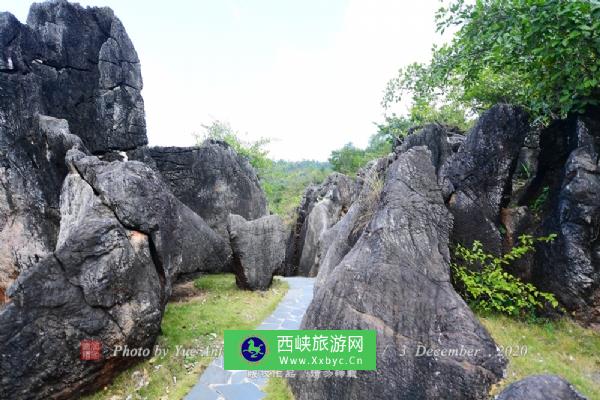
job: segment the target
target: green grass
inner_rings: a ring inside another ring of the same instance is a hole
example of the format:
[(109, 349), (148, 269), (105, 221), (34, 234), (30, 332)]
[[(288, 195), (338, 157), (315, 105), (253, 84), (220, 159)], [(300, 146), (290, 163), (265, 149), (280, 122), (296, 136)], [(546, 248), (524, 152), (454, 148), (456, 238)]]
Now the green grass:
[[(182, 399), (197, 381), (200, 375), (214, 357), (202, 355), (176, 355), (176, 347), (204, 349), (208, 346), (219, 349), (222, 345), (223, 331), (230, 329), (253, 329), (273, 311), (287, 291), (287, 283), (275, 278), (272, 287), (264, 292), (254, 292), (241, 290), (236, 287), (234, 274), (220, 274), (204, 276), (195, 281), (194, 285), (198, 290), (194, 297), (182, 302), (168, 303), (161, 326), (162, 332), (156, 344), (170, 351), (166, 356), (156, 356), (139, 364), (120, 374), (110, 386), (86, 399), (89, 400), (124, 400), (129, 394), (134, 399), (144, 399), (161, 400)], [(140, 389), (135, 388), (141, 377), (146, 377), (149, 383)]]
[(274, 377), (269, 379), (266, 385), (263, 390), (267, 396), (263, 400), (294, 400), (294, 397), (288, 384), (285, 378)]
[(478, 316), (498, 344), (506, 349), (505, 353), (514, 353), (516, 349), (527, 348), (527, 353), (522, 356), (515, 354), (507, 354), (509, 362), (506, 379), (494, 388), (493, 394), (496, 394), (509, 384), (530, 375), (547, 373), (561, 376), (569, 381), (583, 394), (591, 400), (600, 400), (600, 334), (588, 329), (583, 328), (565, 319), (557, 321), (542, 323), (533, 323), (521, 321), (498, 315)]

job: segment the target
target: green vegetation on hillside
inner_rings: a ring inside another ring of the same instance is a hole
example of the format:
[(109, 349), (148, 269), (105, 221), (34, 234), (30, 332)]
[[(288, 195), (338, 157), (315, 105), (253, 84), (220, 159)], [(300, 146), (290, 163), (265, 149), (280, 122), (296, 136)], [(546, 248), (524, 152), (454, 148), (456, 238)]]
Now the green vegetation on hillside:
[(479, 314), (479, 319), (488, 330), (509, 361), (506, 378), (493, 389), (493, 394), (497, 394), (509, 384), (533, 374), (555, 374), (564, 378), (574, 385), (581, 393), (591, 399), (600, 399), (600, 334), (588, 329), (583, 328), (576, 324), (565, 319), (537, 324), (516, 320), (507, 316)]
[(378, 126), (378, 131), (370, 137), (368, 145), (365, 149), (358, 148), (351, 143), (348, 143), (341, 148), (332, 152), (328, 160), (332, 166), (333, 170), (347, 175), (352, 176), (363, 166), (372, 160), (389, 154), (392, 150), (393, 141), (396, 136), (400, 136), (403, 129), (407, 128), (400, 119), (393, 117), (387, 119), (385, 123)]
[[(168, 351), (166, 355), (155, 356), (133, 367), (119, 375), (112, 385), (86, 399), (91, 400), (125, 399), (129, 394), (135, 399), (140, 398), (174, 400), (182, 399), (197, 381), (199, 377), (215, 356), (213, 349), (219, 350), (223, 337), (223, 331), (229, 329), (253, 329), (272, 313), (287, 291), (287, 283), (276, 278), (271, 288), (265, 292), (241, 290), (236, 287), (234, 274), (220, 274), (199, 277), (189, 288), (185, 298), (168, 304), (161, 325), (162, 334), (158, 337), (157, 346)], [(189, 355), (177, 354), (177, 346), (188, 349), (211, 349), (208, 355)]]
[(270, 143), (270, 139), (264, 138), (254, 141), (242, 139), (242, 134), (232, 128), (229, 123), (217, 120), (208, 125), (202, 125), (203, 130), (202, 134), (195, 134), (197, 145), (201, 145), (206, 139), (222, 140), (229, 144), (236, 152), (246, 158), (256, 170), (267, 199), (270, 212), (281, 216), (286, 223), (291, 223), (294, 217), (294, 211), (299, 204), (305, 190), (309, 185), (321, 183), (332, 171), (330, 163), (306, 160), (295, 162), (280, 160), (275, 162), (269, 158), (266, 146)]
[(303, 194), (307, 187), (312, 184), (320, 184), (332, 171), (331, 167), (328, 163), (313, 161), (302, 161), (294, 162), (279, 160), (271, 163), (269, 167), (259, 171), (262, 186), (265, 192), (268, 202), (270, 212), (281, 216), (287, 224), (291, 223), (294, 218), (294, 213), (300, 202)]
[(593, 0), (565, 1), (537, 0), (480, 0), (473, 2), (454, 0), (449, 7), (441, 8), (437, 14), (437, 30), (442, 33), (448, 29), (457, 29), (450, 43), (433, 49), (433, 57), (429, 64), (412, 64), (400, 70), (398, 77), (390, 81), (384, 103), (394, 103), (406, 94), (410, 94), (414, 104), (450, 105), (459, 109), (479, 111), (499, 102), (505, 102), (523, 106), (534, 115), (536, 122), (544, 123), (551, 119), (565, 117), (568, 113), (582, 111), (591, 105), (599, 105), (600, 83), (600, 2)]

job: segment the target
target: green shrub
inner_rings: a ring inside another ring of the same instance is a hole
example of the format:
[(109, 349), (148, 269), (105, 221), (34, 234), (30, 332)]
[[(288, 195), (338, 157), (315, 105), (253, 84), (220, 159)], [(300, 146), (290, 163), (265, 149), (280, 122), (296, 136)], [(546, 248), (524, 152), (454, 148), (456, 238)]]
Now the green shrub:
[(531, 283), (526, 283), (509, 273), (505, 271), (503, 267), (509, 265), (516, 260), (533, 251), (536, 242), (552, 242), (556, 237), (556, 233), (548, 236), (535, 238), (529, 235), (523, 235), (519, 237), (519, 243), (507, 253), (499, 257), (486, 253), (480, 241), (475, 241), (471, 249), (458, 245), (455, 251), (455, 260), (452, 265), (454, 285), (458, 292), (473, 309), (482, 312), (495, 312), (515, 317), (531, 317), (538, 311), (549, 305), (554, 308), (558, 307), (558, 302), (553, 294), (540, 291)]

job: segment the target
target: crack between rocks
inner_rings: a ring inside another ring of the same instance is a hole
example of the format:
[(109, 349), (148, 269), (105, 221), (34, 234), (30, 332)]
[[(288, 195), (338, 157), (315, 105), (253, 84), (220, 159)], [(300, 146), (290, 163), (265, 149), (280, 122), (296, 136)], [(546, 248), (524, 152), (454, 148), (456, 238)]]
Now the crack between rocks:
[(115, 318), (111, 315), (109, 311), (112, 307), (106, 307), (98, 305), (91, 305), (86, 298), (84, 290), (82, 286), (76, 284), (69, 279), (66, 269), (62, 261), (53, 251), (52, 256), (57, 262), (59, 266), (63, 272), (65, 279), (68, 283), (79, 290), (83, 301), (91, 308), (103, 311), (107, 316), (118, 328), (124, 338), (125, 337), (124, 330)]
[(152, 236), (156, 231), (146, 232), (136, 227), (131, 226), (121, 220), (112, 206), (102, 195), (83, 175), (77, 166), (75, 162), (72, 162), (73, 167), (79, 176), (85, 183), (89, 185), (95, 195), (100, 199), (101, 203), (109, 209), (115, 217), (115, 218), (124, 229), (141, 232), (148, 237), (149, 248), (154, 266), (159, 277), (159, 282), (161, 289), (160, 297), (161, 299), (161, 305), (166, 306), (166, 274), (163, 263), (160, 260), (160, 258), (156, 249), (156, 244)]
[(92, 70), (90, 69), (81, 68), (68, 65), (60, 66), (47, 61), (42, 61), (40, 62), (34, 61), (35, 63), (53, 68), (59, 72), (61, 72), (65, 70), (72, 70), (82, 72), (92, 72)]
[(117, 62), (105, 59), (99, 58), (98, 62), (104, 62), (109, 63), (116, 66), (121, 67), (123, 67), (119, 64), (126, 63), (132, 65), (139, 65), (142, 63), (139, 61), (135, 62), (127, 60), (121, 59), (117, 60)]

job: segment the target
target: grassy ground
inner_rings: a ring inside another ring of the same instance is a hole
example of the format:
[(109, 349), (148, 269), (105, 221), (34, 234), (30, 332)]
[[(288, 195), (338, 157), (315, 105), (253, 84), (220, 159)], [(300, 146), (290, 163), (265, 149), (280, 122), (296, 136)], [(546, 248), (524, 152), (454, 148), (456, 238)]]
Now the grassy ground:
[(229, 329), (253, 329), (275, 309), (287, 290), (287, 284), (275, 278), (270, 290), (263, 292), (254, 292), (239, 290), (235, 284), (235, 277), (231, 274), (204, 276), (196, 280), (185, 298), (168, 304), (162, 323), (162, 333), (157, 342), (158, 346), (168, 350), (168, 354), (153, 357), (122, 373), (109, 387), (87, 398), (87, 400), (123, 400), (132, 395), (131, 399), (163, 400), (182, 399), (197, 381), (199, 376), (212, 360), (213, 356), (176, 354), (177, 347), (203, 349), (209, 348), (218, 350), (222, 345), (223, 331)]
[[(491, 334), (499, 346), (504, 347), (505, 352), (510, 360), (507, 373), (507, 378), (496, 387), (492, 393), (496, 394), (510, 383), (529, 375), (547, 373), (560, 375), (569, 381), (583, 394), (591, 400), (600, 400), (600, 334), (583, 328), (565, 319), (559, 321), (537, 324), (518, 321), (502, 316), (479, 316), (482, 322)], [(522, 356), (522, 351), (526, 348), (527, 352)]]
[(287, 383), (286, 379), (282, 378), (277, 378), (275, 377), (268, 380), (267, 384), (264, 389), (266, 396), (263, 400), (294, 400), (294, 397)]
[[(479, 315), (480, 319), (494, 338), (497, 344), (503, 348), (509, 359), (507, 378), (494, 388), (492, 393), (497, 394), (510, 383), (530, 375), (547, 373), (560, 375), (569, 381), (583, 394), (590, 400), (600, 400), (600, 334), (581, 327), (567, 320), (537, 324), (519, 321), (499, 315), (485, 316)], [(284, 378), (271, 378), (265, 390), (268, 395), (266, 400), (293, 400), (293, 396)]]

